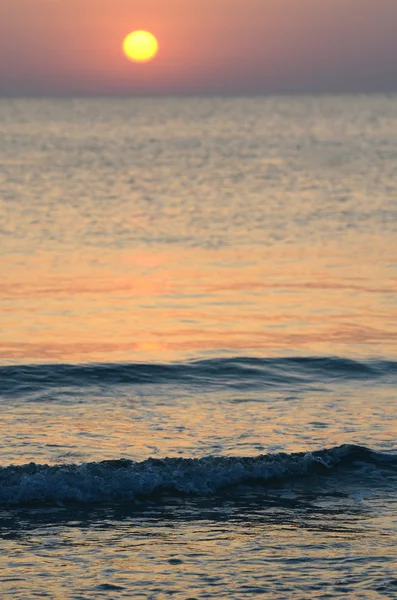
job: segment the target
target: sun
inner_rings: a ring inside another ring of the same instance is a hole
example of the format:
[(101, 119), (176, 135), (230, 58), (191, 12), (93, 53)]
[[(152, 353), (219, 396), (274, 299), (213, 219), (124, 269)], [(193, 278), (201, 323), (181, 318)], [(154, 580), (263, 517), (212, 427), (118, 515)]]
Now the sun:
[(125, 56), (132, 61), (141, 63), (150, 61), (157, 55), (159, 46), (157, 39), (149, 31), (139, 30), (140, 31), (135, 31), (126, 36), (123, 43), (123, 48)]

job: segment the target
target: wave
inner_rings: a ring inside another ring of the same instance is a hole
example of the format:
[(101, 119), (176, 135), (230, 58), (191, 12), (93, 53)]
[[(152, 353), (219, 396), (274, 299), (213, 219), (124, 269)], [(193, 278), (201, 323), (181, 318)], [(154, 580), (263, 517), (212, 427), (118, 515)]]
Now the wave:
[(375, 468), (384, 467), (397, 471), (397, 455), (382, 454), (363, 447), (351, 445), (344, 445), (339, 447), (304, 453), (262, 455), (255, 457), (218, 457), (212, 456), (196, 459), (182, 458), (148, 459), (139, 463), (123, 459), (81, 464), (48, 465), (32, 463), (25, 465), (0, 467), (0, 505), (48, 504), (79, 503), (107, 503), (115, 501), (131, 501), (138, 497), (162, 493), (211, 495), (241, 485), (255, 484), (319, 474), (335, 473), (338, 468), (361, 469), (363, 464), (371, 465)]
[(0, 366), (0, 395), (11, 397), (44, 390), (50, 388), (89, 388), (103, 386), (142, 384), (184, 384), (202, 386), (261, 387), (277, 388), (302, 384), (309, 386), (333, 380), (345, 381), (358, 380), (364, 381), (391, 378), (396, 382), (397, 368), (397, 361), (384, 360), (360, 361), (345, 358), (331, 357), (241, 358), (221, 358), (178, 363), (158, 364), (131, 363), (67, 365), (67, 364)]

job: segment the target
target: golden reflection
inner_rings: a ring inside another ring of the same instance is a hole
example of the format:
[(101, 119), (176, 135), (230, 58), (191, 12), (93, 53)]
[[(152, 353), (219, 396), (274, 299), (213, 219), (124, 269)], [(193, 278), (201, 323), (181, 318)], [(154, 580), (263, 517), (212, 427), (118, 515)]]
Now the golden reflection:
[[(372, 263), (370, 277), (360, 266), (360, 257), (354, 263), (337, 248), (308, 248), (275, 250), (258, 246), (248, 251), (187, 249), (182, 256), (178, 250), (120, 252), (108, 250), (99, 261), (94, 253), (64, 255), (61, 261), (44, 252), (19, 259), (9, 255), (1, 284), (1, 300), (0, 359), (32, 361), (49, 360), (83, 361), (100, 360), (164, 361), (184, 359), (212, 352), (219, 354), (224, 351), (260, 355), (279, 353), (330, 354), (353, 352), (367, 356), (386, 352), (393, 355), (397, 334), (397, 312), (392, 300), (397, 290), (392, 271), (382, 261)], [(363, 247), (362, 262), (366, 260)]]
[[(81, 403), (75, 401), (70, 411), (69, 390), (65, 391), (66, 402), (60, 390), (57, 402), (24, 402), (10, 410), (9, 404), (0, 406), (0, 436), (5, 441), (13, 430), (13, 443), (5, 443), (2, 453), (4, 463), (25, 464), (35, 458), (36, 462), (63, 463), (125, 458), (142, 461), (148, 457), (178, 456), (191, 457), (201, 456), (204, 447), (207, 454), (222, 454), (233, 456), (272, 452), (276, 448), (290, 452), (345, 443), (354, 443), (365, 438), (370, 446), (390, 440), (391, 445), (395, 439), (395, 397), (392, 389), (388, 394), (382, 389), (382, 409), (381, 426), (372, 429), (368, 440), (368, 423), (375, 419), (379, 421), (379, 405), (373, 401), (373, 386), (352, 388), (339, 405), (335, 393), (324, 392), (323, 401), (318, 402), (319, 392), (306, 390), (304, 404), (299, 394), (285, 402), (275, 402), (268, 410), (267, 403), (247, 402), (249, 391), (242, 391), (244, 402), (238, 402), (238, 393), (234, 388), (232, 395), (234, 401), (230, 402), (230, 390), (217, 391), (218, 401), (214, 403), (213, 391), (206, 391), (204, 385), (198, 398), (182, 388), (163, 398), (160, 404), (147, 403), (146, 392), (152, 400), (157, 391), (134, 390), (130, 389), (123, 395), (123, 386), (112, 387), (112, 403), (104, 403), (99, 390), (73, 390), (74, 400), (81, 398)], [(327, 422), (327, 427), (311, 428), (309, 437), (307, 425), (313, 422)], [(329, 414), (332, 405), (337, 411), (337, 418), (330, 421)], [(30, 399), (40, 399), (41, 394), (31, 391)], [(142, 418), (142, 411), (150, 413), (150, 418)], [(15, 433), (16, 417), (19, 425)]]

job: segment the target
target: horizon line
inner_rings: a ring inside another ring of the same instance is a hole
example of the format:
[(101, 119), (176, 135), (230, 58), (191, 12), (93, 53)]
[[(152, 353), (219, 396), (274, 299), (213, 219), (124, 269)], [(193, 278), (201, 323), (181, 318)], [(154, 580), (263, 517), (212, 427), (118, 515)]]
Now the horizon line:
[(343, 97), (390, 96), (392, 97), (397, 94), (397, 86), (396, 89), (357, 91), (306, 91), (308, 90), (282, 91), (226, 92), (139, 92), (130, 93), (124, 92), (119, 93), (115, 92), (93, 92), (43, 93), (10, 93), (2, 94), (0, 91), (0, 101), (5, 100), (14, 100), (44, 99), (50, 100), (77, 99), (135, 99), (156, 98), (160, 99), (165, 98), (186, 99), (203, 98), (241, 98), (262, 97), (266, 98), (301, 97)]

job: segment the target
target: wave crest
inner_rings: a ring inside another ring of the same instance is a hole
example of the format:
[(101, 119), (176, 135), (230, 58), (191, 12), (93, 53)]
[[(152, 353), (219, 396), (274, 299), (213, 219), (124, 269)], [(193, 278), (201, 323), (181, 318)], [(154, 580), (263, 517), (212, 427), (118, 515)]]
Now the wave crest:
[(217, 457), (211, 456), (198, 459), (179, 458), (149, 459), (139, 463), (128, 460), (110, 460), (94, 463), (59, 465), (52, 466), (32, 463), (20, 466), (0, 467), (0, 504), (6, 505), (37, 504), (58, 504), (68, 502), (91, 503), (134, 500), (137, 496), (146, 496), (164, 491), (176, 493), (209, 495), (229, 487), (252, 482), (265, 482), (299, 476), (305, 476), (329, 471), (340, 465), (348, 466), (357, 461), (375, 464), (397, 464), (397, 456), (378, 453), (360, 446), (344, 445), (339, 447), (304, 453), (262, 455), (255, 457)]
[(9, 397), (18, 396), (47, 389), (78, 388), (91, 388), (97, 386), (147, 384), (184, 384), (198, 386), (216, 386), (276, 388), (300, 384), (306, 386), (337, 380), (358, 380), (369, 381), (387, 377), (396, 380), (397, 370), (397, 362), (383, 360), (363, 361), (334, 357), (307, 357), (261, 358), (239, 357), (237, 358), (221, 358), (180, 363), (158, 364), (133, 363), (127, 364), (46, 365), (4, 366), (0, 367), (0, 379), (2, 383), (0, 395)]

